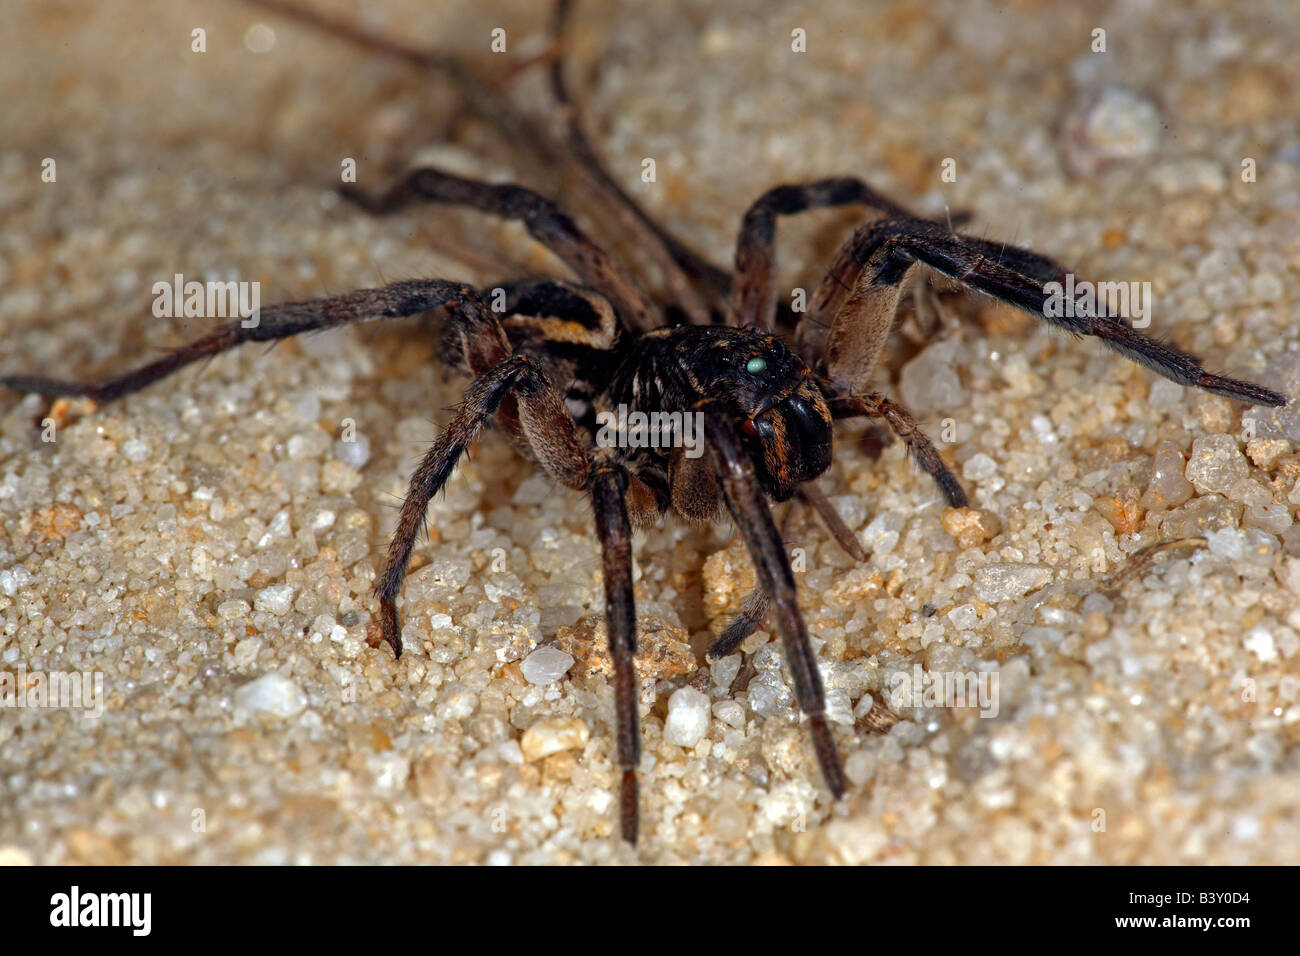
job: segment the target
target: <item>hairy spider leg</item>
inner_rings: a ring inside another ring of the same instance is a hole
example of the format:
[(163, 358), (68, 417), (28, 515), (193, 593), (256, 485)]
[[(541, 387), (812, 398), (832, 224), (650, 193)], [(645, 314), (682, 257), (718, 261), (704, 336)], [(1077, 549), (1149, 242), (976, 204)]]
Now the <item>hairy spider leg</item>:
[(902, 440), (918, 466), (935, 481), (949, 506), (956, 508), (968, 507), (968, 498), (959, 481), (943, 461), (938, 451), (911, 414), (901, 405), (876, 391), (863, 395), (837, 396), (830, 398), (829, 403), (835, 419), (866, 417), (884, 422)]
[[(659, 265), (672, 292), (694, 322), (708, 317), (692, 284), (721, 305), (731, 285), (731, 275), (692, 250), (660, 224), (615, 181), (585, 134), (579, 110), (564, 79), (564, 63), (567, 52), (566, 37), (572, 5), (562, 0), (556, 4), (552, 22), (553, 50), (543, 58), (551, 61), (550, 84), (552, 94), (565, 114), (567, 149), (544, 128), (517, 109), (461, 56), (445, 52), (424, 50), (368, 30), (347, 19), (330, 15), (287, 0), (246, 0), (255, 5), (283, 15), (353, 45), (439, 73), (457, 87), (474, 115), (491, 124), (510, 142), (524, 145), (552, 168), (575, 170), (586, 188), (605, 200), (592, 211), (616, 217), (622, 231), (631, 231), (638, 237), (637, 248), (646, 249)], [(683, 285), (682, 272), (690, 281)]]
[(826, 719), (824, 691), (798, 601), (794, 577), (780, 534), (772, 518), (768, 500), (757, 482), (752, 461), (748, 458), (730, 420), (707, 399), (700, 404), (705, 416), (705, 431), (719, 486), (731, 515), (745, 539), (761, 590), (768, 596), (776, 612), (778, 628), (792, 676), (797, 701), (809, 720), (815, 752), (828, 788), (838, 800), (847, 792), (840, 757)]
[(634, 660), (636, 649), (636, 617), (632, 577), (632, 535), (626, 503), (629, 476), (621, 464), (611, 454), (598, 460), (591, 471), (590, 490), (597, 532), (601, 544), (606, 620), (610, 653), (613, 661), (617, 728), (617, 754), (620, 771), (620, 828), (623, 839), (630, 843), (636, 843), (638, 828), (638, 793), (636, 772), (640, 757), (640, 740)]
[(384, 638), (399, 657), (402, 650), (401, 626), (395, 603), (430, 501), (447, 482), (468, 445), (509, 395), (517, 398), (520, 424), (535, 456), (551, 476), (565, 486), (590, 493), (602, 555), (606, 620), (610, 653), (614, 664), (618, 758), (620, 773), (620, 830), (624, 839), (634, 844), (638, 828), (636, 767), (639, 761), (639, 730), (635, 676), (636, 624), (631, 568), (631, 533), (625, 500), (632, 478), (618, 461), (606, 455), (593, 463), (577, 434), (576, 425), (558, 393), (536, 361), (516, 353), (475, 379), (466, 391), (464, 402), (424, 457), (411, 478), (382, 572), (376, 582)]
[(767, 191), (751, 204), (744, 215), (735, 248), (735, 280), (732, 286), (730, 305), (732, 324), (756, 327), (769, 332), (775, 327), (776, 305), (775, 229), (777, 216), (788, 216), (814, 209), (861, 204), (892, 217), (909, 216), (908, 212), (857, 178), (838, 177), (810, 182), (777, 186)]
[(511, 184), (499, 185), (458, 177), (431, 167), (423, 167), (412, 170), (383, 194), (371, 195), (353, 186), (345, 186), (340, 191), (343, 196), (370, 212), (381, 215), (394, 212), (418, 200), (471, 207), (503, 218), (522, 222), (533, 237), (544, 244), (573, 269), (579, 277), (608, 298), (631, 330), (641, 332), (648, 331), (661, 325), (659, 310), (630, 273), (577, 226), (573, 219), (552, 201), (527, 188)]
[(549, 70), (551, 93), (564, 114), (569, 147), (597, 191), (601, 193), (624, 229), (637, 236), (636, 248), (647, 250), (660, 269), (675, 298), (694, 324), (710, 324), (711, 316), (697, 286), (717, 304), (723, 304), (732, 280), (730, 275), (695, 252), (654, 219), (611, 175), (585, 132), (580, 109), (571, 96), (565, 77), (565, 60), (568, 50), (566, 38), (574, 3), (569, 0), (558, 0), (555, 6), (552, 27), (556, 51)]
[[(359, 290), (335, 297), (280, 304), (261, 308), (256, 325), (246, 326), (243, 319), (228, 322), (210, 334), (176, 348), (160, 358), (121, 375), (96, 383), (22, 375), (0, 376), (0, 383), (10, 388), (50, 396), (84, 396), (103, 404), (133, 393), (198, 360), (208, 358), (248, 342), (271, 341), (360, 321), (406, 317), (447, 305), (467, 327), (476, 328), (484, 322), (476, 290), (462, 283), (443, 280), (405, 280), (377, 289)], [(473, 338), (481, 349), (510, 352), (503, 334), (494, 343), (490, 334)], [(490, 355), (481, 360), (492, 362)]]
[[(794, 215), (808, 210), (854, 204), (864, 205), (891, 218), (917, 219), (859, 178), (839, 177), (817, 181), (779, 186), (767, 191), (747, 209), (737, 241), (735, 258), (737, 275), (732, 294), (732, 311), (735, 322), (769, 330), (774, 327), (776, 314), (775, 257), (775, 229), (777, 216)], [(966, 506), (966, 494), (910, 414), (899, 404), (874, 394), (859, 400), (866, 407), (856, 410), (841, 410), (840, 418), (866, 414), (884, 421), (904, 442), (921, 468), (933, 477), (951, 505)], [(1029, 264), (1041, 271), (1054, 263), (1026, 251)], [(806, 337), (813, 325), (801, 325), (800, 331)]]
[[(819, 516), (841, 548), (858, 562), (867, 561), (867, 554), (853, 532), (847, 526), (838, 512), (813, 481), (800, 486), (781, 526), (782, 539), (787, 540), (801, 503), (810, 506)], [(716, 659), (727, 656), (760, 626), (770, 607), (770, 598), (762, 588), (756, 585), (746, 597), (741, 609), (714, 643), (708, 648), (708, 655)]]
[(908, 218), (880, 220), (860, 227), (842, 248), (814, 297), (814, 306), (803, 322), (820, 322), (832, 314), (821, 363), (837, 391), (852, 395), (865, 392), (893, 320), (903, 282), (919, 262), (969, 287), (1017, 307), (1075, 336), (1095, 336), (1111, 349), (1173, 381), (1252, 404), (1278, 406), (1286, 404), (1286, 397), (1261, 385), (1204, 371), (1200, 358), (1136, 331), (1122, 319), (1099, 315), (1050, 315), (1044, 307), (1049, 298), (1042, 275), (1048, 272), (1047, 260), (1037, 256), (1036, 275), (1026, 275), (1004, 264), (1011, 260), (1003, 248), (1000, 259), (990, 256), (990, 243), (975, 242), (927, 221)]

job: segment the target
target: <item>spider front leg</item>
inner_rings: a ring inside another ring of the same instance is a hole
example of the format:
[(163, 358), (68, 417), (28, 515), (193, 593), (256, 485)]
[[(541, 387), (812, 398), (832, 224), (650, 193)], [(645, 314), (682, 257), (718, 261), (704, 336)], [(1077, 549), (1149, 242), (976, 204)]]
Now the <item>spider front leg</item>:
[(776, 613), (778, 627), (793, 680), (796, 698), (802, 711), (809, 717), (813, 744), (827, 787), (838, 800), (847, 791), (842, 765), (825, 713), (825, 694), (809, 640), (807, 629), (798, 605), (795, 581), (780, 533), (773, 520), (768, 502), (755, 476), (753, 466), (726, 415), (707, 402), (701, 408), (705, 416), (705, 433), (720, 488), (727, 506), (748, 547), (761, 590), (768, 595)]
[[(719, 637), (707, 649), (708, 656), (716, 660), (727, 656), (736, 650), (739, 645), (759, 627), (770, 609), (771, 601), (768, 592), (757, 583), (744, 600), (741, 608)], [(780, 526), (780, 535), (782, 542), (786, 542), (790, 530), (801, 506), (799, 499), (795, 499), (791, 503)]]
[(636, 771), (640, 758), (640, 740), (634, 660), (636, 649), (636, 620), (632, 576), (631, 531), (626, 502), (629, 479), (627, 472), (610, 457), (599, 460), (591, 470), (590, 489), (598, 538), (601, 544), (606, 618), (609, 648), (614, 667), (618, 762), (620, 770), (620, 828), (623, 839), (630, 843), (636, 843), (638, 827), (638, 791)]
[[(1194, 387), (1252, 404), (1282, 406), (1288, 398), (1261, 385), (1204, 371), (1200, 358), (1138, 332), (1120, 318), (1097, 314), (1055, 316), (1045, 309), (1050, 296), (1044, 285), (1067, 270), (1026, 250), (1015, 250), (1014, 256), (1005, 246), (994, 256), (994, 244), (954, 234), (928, 222), (914, 219), (889, 219), (862, 226), (844, 246), (814, 298), (814, 306), (800, 326), (825, 326), (827, 316), (833, 315), (822, 351), (811, 359), (821, 364), (838, 392), (853, 395), (865, 392), (897, 307), (900, 291), (909, 271), (920, 262), (969, 287), (995, 297), (1075, 335), (1097, 337), (1111, 349), (1184, 386)], [(1018, 271), (1007, 264), (1016, 261), (1031, 272)]]
[(775, 284), (775, 230), (777, 217), (792, 215), (813, 209), (862, 204), (890, 216), (908, 216), (907, 212), (859, 179), (848, 177), (841, 177), (799, 184), (777, 186), (764, 193), (746, 210), (736, 244), (735, 257), (736, 276), (729, 305), (734, 324), (771, 331), (775, 326), (777, 294)]
[[(889, 217), (917, 218), (857, 177), (835, 177), (822, 180), (777, 186), (764, 193), (746, 210), (736, 244), (735, 259), (736, 276), (729, 305), (732, 323), (744, 326), (752, 326), (769, 331), (774, 327), (776, 314), (775, 265), (775, 230), (777, 217), (798, 214), (809, 210), (859, 204)], [(962, 224), (969, 219), (969, 214), (959, 213), (949, 217), (948, 228)], [(1039, 259), (1054, 266), (1050, 261), (1029, 253), (1035, 267), (1042, 268)]]
[[(809, 505), (819, 516), (841, 548), (854, 559), (860, 562), (867, 560), (867, 555), (857, 538), (831, 503), (811, 481), (800, 487), (781, 525), (781, 539), (786, 542), (801, 504)], [(718, 638), (708, 649), (708, 655), (716, 659), (727, 656), (761, 625), (770, 608), (771, 602), (767, 592), (757, 584), (744, 600), (741, 609)]]

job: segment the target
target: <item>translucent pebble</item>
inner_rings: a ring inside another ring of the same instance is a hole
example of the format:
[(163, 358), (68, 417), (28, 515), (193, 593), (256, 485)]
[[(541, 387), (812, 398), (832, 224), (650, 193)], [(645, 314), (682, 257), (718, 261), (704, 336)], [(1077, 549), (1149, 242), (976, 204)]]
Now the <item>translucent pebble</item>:
[(1165, 195), (1174, 195), (1186, 192), (1201, 192), (1212, 194), (1222, 192), (1226, 185), (1224, 174), (1216, 162), (1202, 157), (1185, 157), (1158, 164), (1151, 172), (1150, 177), (1152, 183)]
[(1274, 535), (1283, 535), (1292, 525), (1292, 518), (1288, 508), (1283, 505), (1270, 503), (1261, 505), (1251, 505), (1246, 508), (1242, 521), (1244, 527), (1256, 528)]
[(1114, 604), (1109, 598), (1099, 592), (1092, 592), (1085, 597), (1081, 609), (1083, 614), (1099, 613), (1108, 616), (1114, 611)]
[(825, 694), (825, 712), (828, 720), (851, 727), (854, 722), (852, 703), (848, 693), (842, 688), (833, 688), (827, 690)]
[(1250, 631), (1243, 640), (1243, 646), (1258, 657), (1261, 662), (1273, 661), (1277, 656), (1276, 645), (1272, 633), (1261, 627), (1256, 627)]
[(122, 454), (128, 461), (135, 462), (142, 462), (149, 458), (151, 451), (150, 445), (147, 443), (138, 439), (131, 439), (123, 443), (121, 447)]
[(727, 688), (733, 683), (742, 665), (742, 656), (739, 652), (714, 661), (711, 665), (711, 674), (714, 684), (719, 687)]
[(710, 721), (710, 702), (708, 697), (694, 688), (687, 686), (676, 690), (668, 699), (668, 712), (664, 726), (664, 738), (666, 742), (677, 746), (692, 747), (707, 733)]
[(236, 644), (233, 652), (234, 662), (237, 667), (244, 668), (251, 666), (255, 661), (263, 646), (262, 640), (255, 637), (247, 637)]
[(857, 703), (854, 707), (854, 714), (855, 720), (860, 720), (866, 717), (872, 710), (875, 704), (875, 700), (870, 693), (864, 693)]
[(291, 537), (292, 532), (289, 513), (288, 509), (281, 509), (273, 518), (267, 530), (268, 535), (272, 538), (287, 538)]
[(1016, 598), (1041, 587), (1050, 581), (1052, 576), (1050, 569), (1015, 563), (995, 563), (981, 568), (974, 573), (974, 587), (976, 594), (981, 600), (991, 604)]
[(1148, 404), (1157, 409), (1171, 409), (1179, 407), (1186, 397), (1187, 390), (1178, 384), (1163, 378), (1154, 378), (1151, 383), (1151, 387), (1148, 397)]
[(854, 786), (862, 786), (870, 782), (874, 774), (876, 766), (876, 754), (866, 750), (858, 750), (848, 756), (844, 763), (845, 774)]
[(516, 489), (512, 502), (517, 505), (536, 505), (542, 503), (555, 494), (555, 484), (544, 472), (539, 471), (525, 479)]
[(1033, 626), (1025, 629), (1021, 637), (1021, 642), (1035, 654), (1041, 654), (1059, 645), (1064, 638), (1064, 632), (1057, 628), (1040, 626)]
[(931, 621), (926, 624), (921, 636), (921, 645), (924, 649), (929, 647), (937, 642), (942, 641), (945, 633), (941, 624), (936, 621)]
[(461, 681), (455, 681), (443, 687), (435, 711), (439, 719), (447, 721), (463, 721), (473, 714), (478, 704), (478, 695)]
[(355, 469), (360, 469), (368, 462), (371, 452), (369, 439), (366, 435), (358, 433), (353, 436), (353, 441), (338, 440), (334, 443), (333, 450), (334, 457), (345, 464)]
[(441, 586), (451, 587), (458, 590), (464, 587), (472, 575), (472, 566), (469, 560), (457, 557), (440, 556), (432, 560), (429, 565), (419, 571), (418, 575), (431, 583)]
[(943, 514), (940, 520), (942, 528), (963, 548), (970, 548), (994, 537), (1001, 531), (1001, 522), (995, 512), (968, 508), (949, 508)]
[(1140, 507), (1149, 511), (1160, 511), (1176, 508), (1191, 498), (1194, 488), (1184, 475), (1185, 461), (1181, 452), (1173, 442), (1165, 441), (1160, 444), (1154, 457), (1151, 477), (1146, 490), (1139, 502)]
[(1272, 492), (1259, 482), (1251, 478), (1236, 479), (1228, 490), (1227, 497), (1234, 501), (1239, 501), (1248, 506), (1258, 506), (1272, 503)]
[(1193, 499), (1184, 507), (1170, 512), (1163, 521), (1162, 530), (1163, 536), (1175, 538), (1202, 536), (1209, 530), (1234, 526), (1241, 512), (1241, 506), (1217, 494)]
[(761, 672), (779, 672), (784, 662), (784, 655), (781, 645), (774, 643), (769, 643), (762, 646), (754, 655), (753, 662), (755, 669)]
[(245, 601), (237, 599), (232, 599), (219, 603), (216, 608), (216, 613), (219, 619), (230, 621), (246, 617), (250, 610), (250, 605)]
[(1275, 554), (1281, 546), (1276, 536), (1255, 528), (1248, 528), (1241, 531), (1242, 539), (1242, 565), (1240, 569), (1243, 573), (1270, 574)]
[(735, 729), (742, 729), (745, 724), (745, 715), (743, 707), (736, 701), (728, 699), (719, 701), (713, 705), (713, 715), (721, 722)]
[(393, 751), (370, 754), (366, 761), (367, 768), (373, 776), (376, 787), (381, 790), (401, 791), (410, 775), (410, 759), (404, 755)]
[(1013, 355), (1008, 357), (1000, 370), (1003, 378), (1011, 387), (1011, 394), (1018, 396), (1025, 396), (1035, 394), (1042, 391), (1044, 384), (1043, 380), (1030, 366), (1028, 359), (1022, 355)]
[(997, 474), (997, 462), (988, 455), (981, 452), (971, 457), (965, 464), (963, 468), (963, 477), (968, 481), (976, 483), (985, 481)]
[(1160, 112), (1152, 101), (1130, 89), (1115, 85), (1106, 85), (1086, 92), (1066, 117), (1062, 126), (1065, 158), (1072, 171), (1080, 175), (1091, 175), (1107, 163), (1145, 156), (1155, 151), (1161, 126)]
[(1199, 437), (1194, 441), (1191, 457), (1185, 469), (1185, 476), (1201, 494), (1225, 494), (1236, 480), (1249, 474), (1249, 466), (1232, 435), (1218, 434)]
[(294, 716), (304, 710), (308, 704), (307, 696), (296, 682), (277, 673), (269, 673), (235, 690), (234, 701), (236, 707), (248, 711), (269, 713), (282, 717)]
[(904, 366), (900, 374), (899, 390), (904, 403), (914, 414), (935, 413), (956, 414), (966, 404), (966, 391), (962, 385), (953, 364), (957, 356), (958, 342), (946, 340), (931, 345)]
[(1208, 548), (1212, 553), (1230, 560), (1239, 560), (1243, 556), (1244, 546), (1244, 535), (1240, 530), (1232, 528), (1208, 531), (1205, 536), (1208, 543)]
[(1250, 284), (1251, 291), (1255, 299), (1262, 302), (1271, 302), (1280, 298), (1284, 290), (1281, 279), (1275, 273), (1263, 272), (1252, 277)]
[(497, 753), (504, 762), (517, 765), (524, 762), (524, 756), (519, 743), (516, 740), (510, 739), (501, 742), (495, 748)]
[(960, 630), (968, 630), (976, 626), (978, 622), (978, 615), (973, 604), (963, 604), (952, 609), (947, 615), (952, 624)]
[(543, 646), (528, 655), (520, 665), (525, 680), (534, 685), (545, 686), (560, 680), (574, 663), (574, 657), (552, 646)]
[(868, 524), (859, 537), (863, 547), (877, 557), (881, 557), (891, 553), (899, 541), (900, 533), (905, 525), (905, 519), (896, 513), (887, 511), (880, 514)]
[(321, 486), (324, 491), (331, 494), (348, 494), (352, 491), (361, 483), (362, 477), (355, 468), (338, 459), (332, 459), (324, 463), (321, 469)]
[(590, 730), (583, 721), (576, 719), (546, 719), (538, 722), (527, 729), (521, 739), (520, 744), (524, 759), (531, 762), (565, 750), (584, 748), (590, 736)]
[(308, 392), (293, 396), (292, 405), (296, 417), (305, 422), (313, 422), (320, 417), (321, 401), (315, 393)]
[(843, 519), (847, 527), (853, 529), (861, 526), (867, 517), (867, 504), (860, 495), (838, 495), (830, 498), (830, 502)]
[(789, 691), (783, 686), (773, 684), (756, 679), (750, 683), (748, 690), (749, 702), (752, 711), (761, 716), (772, 716), (779, 712), (783, 701), (790, 698)]
[(292, 605), (294, 585), (280, 584), (266, 587), (258, 591), (254, 600), (254, 609), (277, 616), (281, 616), (288, 613)]

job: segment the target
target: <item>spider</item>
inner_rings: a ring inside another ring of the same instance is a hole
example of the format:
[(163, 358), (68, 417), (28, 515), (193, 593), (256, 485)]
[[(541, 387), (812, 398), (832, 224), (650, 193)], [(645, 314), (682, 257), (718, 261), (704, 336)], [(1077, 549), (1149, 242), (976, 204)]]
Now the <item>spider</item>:
[[(831, 465), (836, 421), (862, 417), (882, 422), (897, 434), (952, 507), (965, 506), (967, 495), (910, 413), (870, 385), (907, 281), (922, 266), (1036, 316), (1077, 337), (1088, 336), (1180, 384), (1260, 405), (1281, 406), (1288, 400), (1270, 388), (1204, 371), (1200, 359), (1141, 333), (1121, 318), (1101, 311), (1062, 317), (1045, 309), (1048, 283), (1065, 280), (1065, 268), (1031, 250), (971, 236), (907, 211), (854, 177), (778, 186), (759, 197), (743, 215), (731, 271), (717, 267), (672, 236), (617, 186), (587, 139), (565, 81), (563, 49), (572, 4), (556, 4), (549, 74), (568, 149), (490, 90), (460, 61), (415, 50), (281, 0), (263, 0), (262, 4), (361, 45), (442, 73), (497, 127), (578, 173), (588, 190), (603, 199), (665, 278), (666, 297), (654, 300), (628, 266), (610, 254), (556, 203), (529, 188), (472, 180), (432, 167), (414, 168), (381, 195), (345, 186), (344, 196), (377, 216), (421, 202), (463, 206), (519, 222), (569, 266), (577, 279), (518, 279), (487, 288), (504, 297), (504, 310), (487, 308), (485, 290), (447, 279), (415, 279), (332, 297), (265, 307), (255, 327), (236, 320), (143, 366), (97, 384), (18, 375), (0, 378), (7, 387), (48, 396), (82, 396), (101, 404), (122, 398), (194, 362), (249, 342), (275, 340), (364, 320), (393, 319), (444, 309), (442, 358), (471, 377), (462, 403), (414, 472), (375, 589), (383, 638), (399, 657), (403, 647), (397, 600), (430, 499), (444, 487), (473, 439), (490, 422), (560, 485), (589, 495), (602, 559), (606, 622), (615, 686), (620, 833), (630, 843), (637, 841), (639, 736), (634, 656), (637, 642), (632, 575), (632, 531), (674, 514), (691, 522), (714, 523), (730, 518), (745, 541), (758, 584), (708, 653), (714, 659), (729, 654), (773, 611), (800, 707), (807, 718), (816, 758), (830, 793), (841, 799), (847, 789), (790, 563), (769, 503), (797, 499), (814, 508), (846, 551), (865, 561), (861, 545), (813, 483)], [(802, 315), (777, 304), (774, 231), (778, 218), (817, 208), (863, 205), (876, 214), (843, 243)], [(699, 416), (707, 453), (692, 457), (683, 446), (599, 442), (597, 417), (619, 406), (638, 412)]]

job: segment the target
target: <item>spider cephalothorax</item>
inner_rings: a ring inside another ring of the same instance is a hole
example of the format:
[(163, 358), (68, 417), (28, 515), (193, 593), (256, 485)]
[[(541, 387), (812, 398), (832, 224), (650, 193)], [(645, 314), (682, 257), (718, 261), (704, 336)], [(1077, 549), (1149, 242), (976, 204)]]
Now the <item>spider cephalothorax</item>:
[[(833, 419), (869, 417), (889, 425), (954, 506), (967, 502), (961, 487), (908, 412), (872, 388), (871, 380), (907, 280), (919, 264), (1080, 336), (1090, 336), (1176, 382), (1256, 404), (1283, 405), (1287, 398), (1259, 385), (1206, 372), (1197, 358), (1135, 330), (1121, 317), (1086, 310), (1064, 317), (1045, 311), (1049, 286), (1067, 274), (1059, 264), (1028, 250), (982, 239), (910, 214), (857, 179), (840, 178), (776, 187), (757, 199), (743, 217), (731, 273), (685, 248), (618, 188), (585, 138), (556, 57), (552, 64), (552, 89), (567, 118), (568, 155), (588, 190), (612, 205), (665, 277), (666, 295), (654, 300), (633, 271), (611, 256), (556, 204), (527, 188), (469, 180), (434, 168), (416, 168), (381, 196), (347, 188), (348, 199), (379, 215), (419, 202), (462, 205), (521, 222), (573, 270), (580, 282), (540, 279), (500, 283), (489, 296), (466, 284), (444, 280), (410, 280), (330, 298), (266, 307), (253, 327), (237, 320), (140, 368), (98, 384), (16, 375), (0, 379), (7, 386), (48, 395), (83, 395), (103, 403), (127, 395), (195, 361), (250, 341), (269, 341), (352, 322), (446, 310), (446, 357), (472, 377), (463, 402), (413, 474), (375, 591), (383, 636), (399, 656), (403, 647), (396, 602), (430, 499), (445, 485), (471, 441), (490, 421), (560, 484), (590, 496), (602, 555), (606, 620), (615, 675), (621, 834), (635, 841), (638, 823), (636, 772), (639, 756), (630, 528), (673, 512), (692, 520), (732, 518), (754, 562), (758, 585), (708, 654), (730, 654), (771, 610), (786, 653), (797, 701), (809, 720), (815, 753), (830, 791), (839, 798), (846, 786), (788, 556), (768, 504), (797, 497), (816, 509), (845, 550), (864, 560), (861, 546), (812, 482), (831, 464)], [(774, 270), (776, 218), (815, 208), (862, 204), (877, 214), (842, 245), (805, 312), (779, 328)], [(443, 72), (512, 139), (533, 144), (546, 160), (566, 155), (547, 133), (486, 92), (463, 64), (420, 53), (275, 0), (273, 6), (330, 31)], [(692, 416), (701, 444), (632, 441), (623, 428), (602, 432), (598, 422), (620, 410), (654, 416)], [(561, 50), (568, 3), (558, 4), (556, 48)]]
[(776, 336), (749, 328), (686, 325), (646, 333), (617, 370), (607, 392), (608, 401), (637, 409), (702, 414), (697, 409), (708, 403), (736, 421), (762, 487), (774, 500), (785, 501), (792, 497), (799, 486), (824, 472), (831, 462), (832, 414), (808, 366)]

